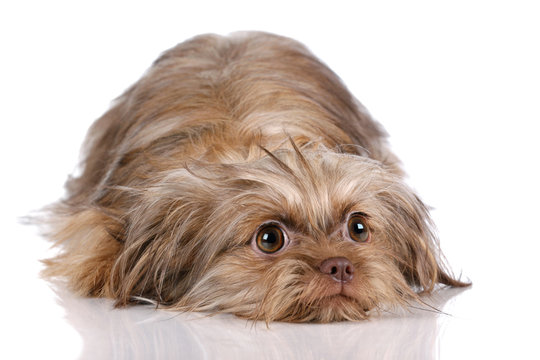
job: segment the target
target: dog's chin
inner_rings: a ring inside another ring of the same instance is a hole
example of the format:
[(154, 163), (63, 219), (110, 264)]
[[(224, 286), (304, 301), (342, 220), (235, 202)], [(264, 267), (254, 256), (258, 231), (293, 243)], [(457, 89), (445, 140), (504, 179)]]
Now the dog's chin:
[(277, 320), (293, 322), (309, 322), (322, 323), (338, 321), (358, 321), (368, 319), (370, 309), (373, 305), (366, 299), (359, 298), (352, 293), (346, 285), (340, 290), (335, 290), (336, 287), (327, 288), (318, 296), (302, 300), (292, 308), (296, 309), (289, 313), (286, 317)]
[(319, 314), (316, 321), (333, 321), (356, 320), (362, 320), (367, 318), (370, 307), (369, 302), (358, 298), (352, 289), (348, 284), (341, 284), (337, 283), (326, 289), (327, 290), (324, 295), (315, 300), (316, 305), (317, 303), (316, 309)]
[(352, 305), (357, 306), (359, 302), (355, 299), (342, 293), (334, 295), (326, 296), (320, 299), (319, 298), (319, 303), (320, 307), (337, 312), (346, 307)]
[(311, 323), (324, 323), (346, 321), (360, 321), (369, 318), (369, 313), (370, 309), (361, 307), (356, 299), (343, 295), (335, 295), (321, 298), (315, 303), (306, 304), (301, 302), (293, 305), (291, 311), (285, 314), (279, 314), (282, 316), (272, 316), (275, 314), (258, 314), (254, 317), (252, 313), (247, 314), (242, 312), (235, 313), (236, 316), (250, 320), (261, 320), (267, 323), (274, 322)]
[(322, 322), (345, 321), (359, 321), (368, 318), (369, 307), (361, 304), (358, 299), (346, 295), (342, 293), (338, 294), (327, 296), (318, 299), (316, 306), (311, 305), (312, 312), (309, 317), (311, 317), (311, 322)]

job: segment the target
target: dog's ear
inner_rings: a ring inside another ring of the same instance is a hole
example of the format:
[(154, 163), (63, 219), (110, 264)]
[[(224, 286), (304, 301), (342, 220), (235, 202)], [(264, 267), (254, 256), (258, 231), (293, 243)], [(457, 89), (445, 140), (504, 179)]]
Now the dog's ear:
[(428, 293), (432, 291), (437, 283), (443, 284), (455, 287), (465, 287), (471, 284), (456, 279), (448, 270), (439, 247), (439, 243), (427, 208), (415, 193), (403, 184), (394, 184), (385, 191), (379, 194), (387, 210), (389, 219), (387, 223), (388, 229), (387, 237), (398, 253), (398, 264), (407, 282), (419, 291)]
[(406, 261), (404, 262), (403, 273), (408, 283), (413, 286), (416, 286), (421, 293), (430, 293), (438, 283), (454, 287), (465, 287), (472, 284), (464, 282), (457, 279), (447, 270), (447, 266), (433, 234), (423, 234), (409, 241), (410, 245), (407, 250)]
[(170, 304), (185, 294), (207, 271), (229, 245), (229, 241), (236, 226), (243, 218), (243, 213), (234, 211), (238, 205), (229, 200), (239, 193), (237, 178), (230, 166), (202, 163), (175, 169), (165, 173), (159, 179), (144, 187), (133, 189), (123, 187), (118, 190), (130, 193), (133, 203), (129, 210), (125, 210), (127, 221), (124, 246), (112, 270), (111, 280), (116, 284), (116, 292), (114, 297), (118, 300), (118, 305), (125, 305), (133, 301), (133, 296), (151, 299), (161, 304)]
[[(175, 177), (145, 188), (111, 187), (107, 196), (117, 199), (115, 207), (83, 207), (62, 203), (50, 209), (50, 213), (42, 222), (47, 229), (45, 234), (61, 250), (57, 256), (43, 261), (46, 266), (42, 273), (44, 277), (65, 279), (72, 290), (81, 295), (115, 298), (117, 306), (125, 306), (133, 301), (133, 295), (163, 302), (170, 301), (171, 293), (182, 290), (185, 269), (198, 268), (192, 264), (193, 259), (200, 259), (199, 265), (205, 263), (204, 255), (194, 240), (210, 209), (204, 207), (210, 196), (196, 189), (195, 183), (201, 181), (184, 169), (176, 171)], [(124, 214), (117, 217), (115, 213)]]
[(112, 269), (117, 258), (122, 248), (122, 244), (115, 233), (119, 230), (119, 224), (103, 213), (95, 209), (87, 209), (76, 212), (57, 206), (44, 226), (48, 227), (45, 234), (58, 246), (63, 250), (54, 258), (43, 260), (46, 267), (42, 272), (42, 276), (49, 278), (59, 278), (66, 279), (70, 288), (77, 293), (84, 296), (98, 296), (113, 297), (114, 287), (110, 280)]
[(463, 281), (459, 280), (461, 279), (457, 279), (446, 270), (441, 269), (441, 267), (439, 267), (438, 280), (437, 280), (439, 283), (453, 287), (467, 287), (472, 285), (472, 283), (471, 282)]

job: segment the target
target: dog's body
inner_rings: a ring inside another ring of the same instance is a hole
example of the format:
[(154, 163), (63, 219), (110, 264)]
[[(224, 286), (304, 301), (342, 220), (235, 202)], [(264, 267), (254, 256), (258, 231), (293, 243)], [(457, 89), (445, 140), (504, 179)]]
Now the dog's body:
[(83, 295), (111, 297), (120, 306), (148, 298), (166, 309), (229, 312), (252, 319), (295, 321), (328, 321), (366, 318), (370, 310), (393, 305), (403, 305), (416, 298), (419, 292), (431, 292), (437, 283), (464, 287), (444, 269), (426, 207), (405, 183), (397, 158), (388, 150), (384, 132), (339, 81), (338, 77), (300, 44), (290, 39), (259, 33), (244, 33), (231, 37), (201, 36), (179, 45), (161, 56), (145, 76), (116, 101), (115, 105), (93, 125), (87, 138), (82, 175), (67, 182), (68, 198), (53, 209), (51, 238), (64, 249), (58, 257), (47, 261), (46, 275), (66, 277), (71, 287)]

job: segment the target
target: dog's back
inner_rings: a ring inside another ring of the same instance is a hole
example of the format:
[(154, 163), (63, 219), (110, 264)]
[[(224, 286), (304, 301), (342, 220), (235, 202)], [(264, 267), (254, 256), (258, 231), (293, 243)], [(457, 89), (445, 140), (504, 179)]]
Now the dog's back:
[(84, 150), (83, 175), (68, 182), (69, 200), (77, 204), (101, 199), (111, 184), (118, 185), (144, 178), (149, 174), (173, 163), (179, 166), (192, 159), (223, 163), (249, 161), (262, 155), (258, 148), (262, 146), (270, 151), (289, 146), (289, 136), (300, 148), (311, 142), (331, 148), (340, 147), (340, 151), (368, 156), (384, 163), (399, 173), (397, 159), (387, 150), (384, 132), (350, 94), (336, 75), (316, 58), (301, 44), (291, 39), (263, 33), (239, 33), (232, 37), (203, 35), (181, 44), (163, 54), (142, 78), (119, 98), (111, 109), (96, 122), (89, 132)]

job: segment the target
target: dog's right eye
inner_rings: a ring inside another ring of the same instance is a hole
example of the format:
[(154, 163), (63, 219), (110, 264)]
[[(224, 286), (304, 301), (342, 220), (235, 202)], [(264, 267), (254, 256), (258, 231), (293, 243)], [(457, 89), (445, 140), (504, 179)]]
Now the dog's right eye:
[(353, 214), (349, 219), (347, 224), (349, 236), (354, 241), (362, 243), (368, 242), (370, 239), (370, 232), (368, 226), (366, 225), (366, 221), (364, 216), (360, 214)]
[(279, 226), (275, 225), (268, 225), (261, 228), (258, 232), (256, 238), (256, 244), (259, 250), (267, 254), (271, 254), (276, 252), (280, 250), (284, 246), (285, 242), (285, 236), (282, 230)]

